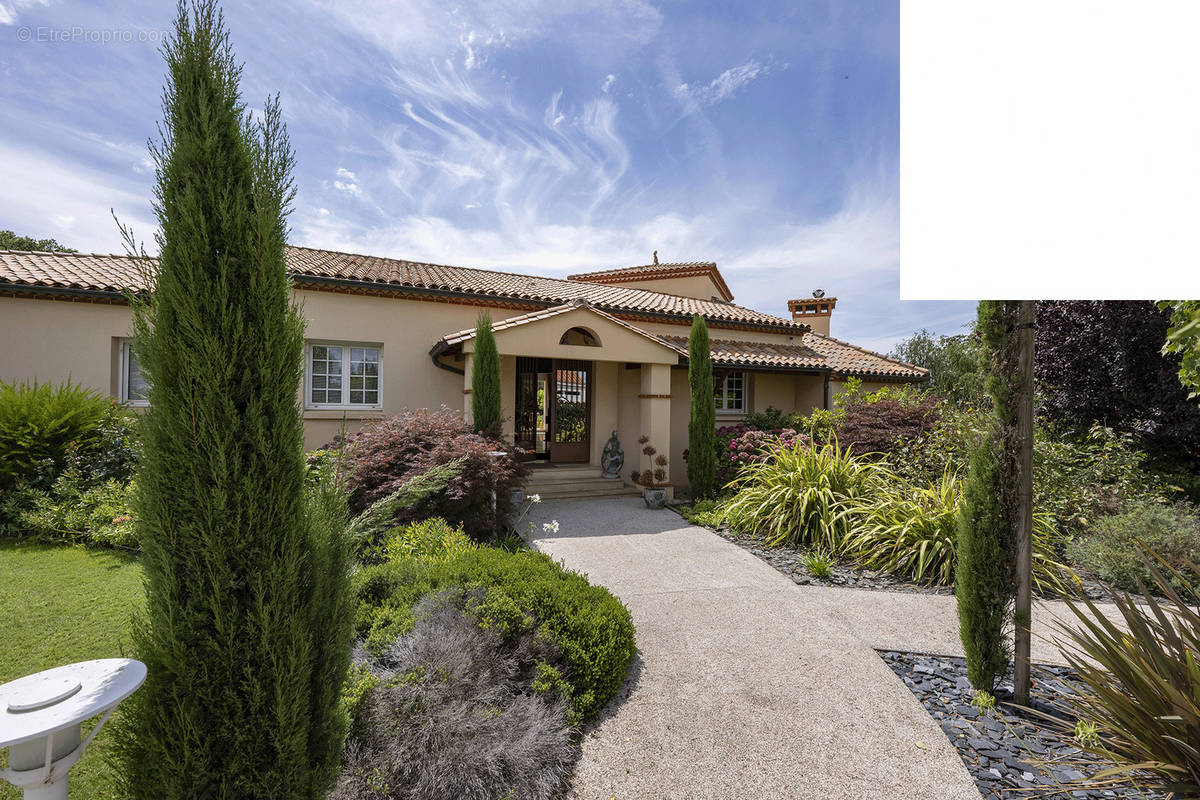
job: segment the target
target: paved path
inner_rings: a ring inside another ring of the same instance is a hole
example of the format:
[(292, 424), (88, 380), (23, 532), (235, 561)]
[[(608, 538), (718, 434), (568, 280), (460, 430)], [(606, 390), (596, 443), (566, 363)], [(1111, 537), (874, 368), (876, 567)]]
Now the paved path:
[(930, 597), (797, 586), (761, 560), (705, 529), (690, 526), (670, 511), (648, 511), (638, 497), (541, 505), (530, 518), (560, 521), (560, 533), (538, 540), (536, 546), (609, 588), (629, 606), (638, 630), (639, 659), (625, 699), (586, 735), (572, 795), (577, 798), (717, 798), (737, 800), (764, 798), (978, 798), (974, 784), (946, 737), (907, 688), (876, 655), (871, 645), (898, 646), (884, 632), (914, 625), (936, 650), (953, 638), (938, 631), (945, 608), (928, 623), (914, 623)]
[[(537, 522), (558, 519), (560, 534), (537, 539), (536, 546), (609, 588), (629, 606), (637, 626), (640, 653), (624, 701), (615, 704), (585, 738), (573, 797), (630, 800), (637, 798), (978, 798), (978, 793), (952, 745), (907, 688), (875, 654), (875, 647), (961, 656), (954, 597), (796, 585), (763, 561), (705, 529), (690, 526), (671, 511), (648, 512), (638, 497), (538, 505), (531, 517)], [(1051, 641), (1054, 620), (1071, 618), (1063, 603), (1037, 602), (1034, 613), (1033, 659), (1061, 663), (1061, 654)]]

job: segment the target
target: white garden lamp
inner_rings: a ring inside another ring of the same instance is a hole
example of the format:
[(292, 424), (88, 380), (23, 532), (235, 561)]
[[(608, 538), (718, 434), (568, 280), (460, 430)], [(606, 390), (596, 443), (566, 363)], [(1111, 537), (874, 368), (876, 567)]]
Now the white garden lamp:
[[(0, 749), (9, 748), (9, 768), (0, 771), (0, 777), (23, 789), (25, 800), (66, 800), (68, 796), (68, 772), (108, 719), (117, 705), (136, 690), (145, 679), (147, 671), (143, 662), (129, 659), (102, 659), (66, 665), (26, 676), (0, 686)], [(81, 741), (81, 723), (99, 714), (104, 714), (85, 740)]]

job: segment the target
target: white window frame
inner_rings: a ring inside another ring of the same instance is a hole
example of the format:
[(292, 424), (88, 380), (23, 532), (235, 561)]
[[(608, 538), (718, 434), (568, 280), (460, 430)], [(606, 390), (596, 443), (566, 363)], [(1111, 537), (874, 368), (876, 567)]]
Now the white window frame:
[[(306, 340), (305, 352), (304, 408), (315, 410), (382, 410), (383, 396), (384, 350), (382, 343), (368, 342), (357, 342), (333, 340)], [(342, 403), (312, 403), (312, 349), (317, 346), (324, 347), (339, 347), (343, 349), (342, 366)], [(352, 403), (348, 401), (350, 390), (350, 355), (349, 350), (353, 347), (375, 349), (378, 353), (378, 390), (376, 403)]]
[[(713, 389), (716, 402), (716, 414), (721, 415), (744, 415), (747, 411), (749, 388), (749, 373), (745, 371), (733, 370), (725, 373), (721, 378), (719, 388)], [(728, 406), (728, 380), (735, 375), (740, 376), (742, 384), (741, 401), (740, 407), (734, 408)]]
[(119, 341), (118, 372), (118, 399), (121, 404), (132, 407), (149, 407), (149, 402), (145, 399), (132, 399), (129, 394), (129, 388), (131, 349), (132, 339), (122, 337)]

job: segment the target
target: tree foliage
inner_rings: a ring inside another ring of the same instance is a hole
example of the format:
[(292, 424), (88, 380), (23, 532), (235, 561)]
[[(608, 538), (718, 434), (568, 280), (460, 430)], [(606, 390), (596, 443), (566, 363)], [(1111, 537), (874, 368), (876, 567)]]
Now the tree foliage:
[(76, 253), (75, 249), (69, 248), (59, 243), (54, 238), (40, 239), (19, 235), (11, 230), (0, 230), (0, 250)]
[(695, 314), (689, 338), (689, 375), (691, 410), (688, 429), (689, 435), (689, 454), (687, 469), (691, 497), (698, 500), (711, 497), (715, 492), (716, 459), (715, 446), (715, 402), (711, 352), (707, 327), (703, 317)]
[[(1050, 419), (1084, 432), (1095, 422), (1136, 436), (1156, 450), (1200, 458), (1200, 408), (1180, 382), (1180, 371), (1188, 372), (1182, 357), (1186, 357), (1186, 333), (1174, 340), (1184, 347), (1168, 346), (1167, 355), (1162, 354), (1170, 323), (1169, 315), (1148, 301), (1044, 301), (1037, 303), (1037, 328), (1035, 374), (1040, 394), (1040, 413)], [(1190, 362), (1194, 371), (1200, 357), (1193, 355)]]
[(976, 402), (983, 394), (983, 381), (979, 366), (979, 338), (973, 333), (935, 336), (925, 329), (921, 329), (896, 345), (890, 355), (894, 358), (926, 368), (931, 372), (925, 388), (957, 404)]
[(957, 538), (956, 593), (961, 638), (966, 656), (969, 681), (977, 688), (989, 692), (1008, 666), (1009, 652), (1004, 633), (1015, 591), (1017, 487), (1016, 397), (1020, 379), (1017, 368), (1017, 338), (1014, 334), (1020, 304), (1014, 301), (981, 301), (978, 312), (982, 362), (985, 367), (985, 387), (993, 401), (993, 413), (984, 437), (971, 453), (958, 523)]
[(345, 496), (327, 485), (306, 491), (302, 421), (295, 391), (302, 373), (304, 326), (292, 296), (284, 258), (286, 219), (293, 198), (292, 153), (276, 101), (268, 101), (262, 120), (249, 119), (238, 91), (239, 76), (221, 15), (210, 0), (180, 10), (163, 52), (168, 64), (161, 143), (152, 149), (157, 168), (158, 266), (150, 298), (133, 297), (136, 352), (151, 382), (135, 512), (147, 593), (146, 610), (134, 625), (134, 651), (148, 666), (147, 682), (127, 704), (118, 744), (125, 794), (134, 798), (323, 798), (336, 773), (348, 722), (340, 701), (353, 627), (349, 594)]
[(491, 318), (485, 314), (480, 314), (476, 326), (472, 378), (472, 420), (475, 432), (497, 434), (502, 415), (501, 406), (501, 383), (499, 354), (492, 329)]
[(1200, 395), (1200, 300), (1167, 302), (1160, 305), (1171, 312), (1171, 325), (1163, 351), (1165, 356), (1176, 355), (1179, 359), (1178, 373), (1181, 383), (1190, 390), (1189, 398), (1196, 401)]

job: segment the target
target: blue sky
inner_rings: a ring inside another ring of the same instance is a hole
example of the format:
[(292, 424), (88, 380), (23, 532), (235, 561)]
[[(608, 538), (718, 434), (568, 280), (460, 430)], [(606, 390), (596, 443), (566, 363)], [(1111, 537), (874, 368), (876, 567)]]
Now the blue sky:
[[(244, 63), (243, 92), (251, 108), (278, 90), (297, 155), (298, 202), (291, 223), (293, 244), (549, 275), (646, 263), (655, 249), (663, 261), (716, 260), (739, 303), (786, 316), (786, 301), (820, 288), (839, 297), (832, 334), (883, 351), (916, 328), (955, 333), (974, 315), (973, 303), (899, 302), (899, 23), (897, 2), (648, 2), (641, 0), (505, 0), (480, 3), (285, 0), (271, 3), (226, 3), (225, 11), (237, 55)], [(171, 4), (0, 0), (0, 158), (7, 174), (0, 196), (0, 226), (98, 253), (121, 250), (109, 207), (148, 241), (153, 231), (147, 138), (154, 135), (164, 70), (156, 41), (170, 24)]]

